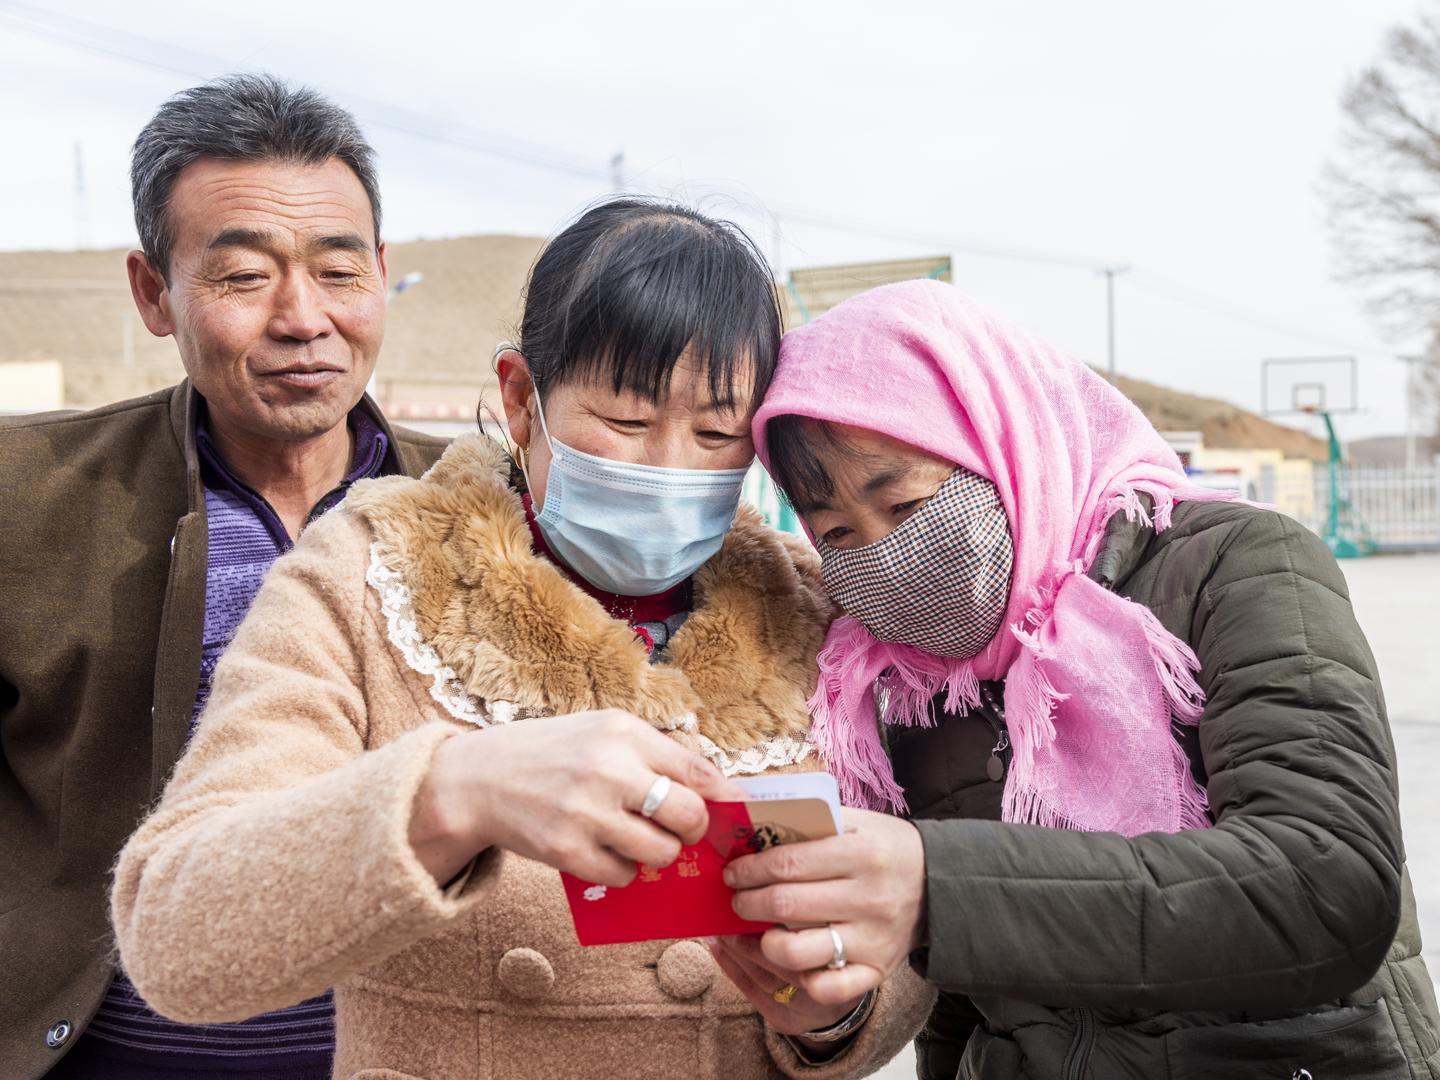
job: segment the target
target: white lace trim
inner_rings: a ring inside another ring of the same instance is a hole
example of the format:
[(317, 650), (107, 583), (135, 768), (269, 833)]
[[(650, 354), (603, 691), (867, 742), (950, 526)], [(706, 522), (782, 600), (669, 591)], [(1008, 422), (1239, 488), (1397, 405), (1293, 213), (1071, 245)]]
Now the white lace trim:
[[(366, 580), (376, 591), (386, 623), (388, 639), (411, 669), (431, 679), (429, 694), (451, 717), (479, 727), (507, 724), (521, 718), (526, 711), (517, 702), (501, 700), (487, 701), (483, 705), (467, 692), (455, 671), (442, 661), (431, 644), (419, 632), (411, 593), (400, 572), (387, 565), (380, 542), (372, 544)], [(666, 729), (695, 735), (701, 752), (726, 775), (752, 775), (805, 760), (814, 750), (813, 744), (803, 737), (780, 736), (756, 746), (736, 751), (727, 750), (698, 732), (698, 719), (694, 713), (684, 713), (665, 724)]]
[(671, 731), (678, 731), (693, 734), (698, 732), (698, 718), (694, 712), (688, 712), (664, 722), (664, 730)]
[(365, 579), (376, 590), (387, 627), (387, 637), (409, 666), (418, 673), (431, 679), (429, 694), (445, 711), (458, 720), (482, 727), (514, 720), (515, 705), (510, 703), (509, 715), (501, 716), (498, 701), (488, 710), (482, 710), (474, 698), (468, 694), (454, 670), (442, 661), (432, 646), (419, 632), (411, 594), (400, 572), (387, 565), (382, 555), (382, 545), (378, 542), (371, 545), (371, 556)]
[(726, 775), (754, 775), (805, 760), (814, 750), (813, 744), (805, 738), (790, 736), (779, 736), (757, 746), (737, 751), (728, 751), (705, 736), (698, 734), (697, 739), (702, 753)]

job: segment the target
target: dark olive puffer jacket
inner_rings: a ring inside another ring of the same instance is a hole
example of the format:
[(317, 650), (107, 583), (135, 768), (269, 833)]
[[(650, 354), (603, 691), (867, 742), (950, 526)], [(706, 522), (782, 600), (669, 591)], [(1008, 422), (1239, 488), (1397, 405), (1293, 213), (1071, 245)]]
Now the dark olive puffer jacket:
[(1116, 519), (1091, 575), (1151, 610), (1198, 653), (1207, 704), (1203, 719), (1181, 738), (1208, 790), (1215, 828), (1128, 838), (998, 823), (1001, 788), (985, 771), (1002, 723), (986, 711), (946, 717), (934, 729), (889, 729), (894, 764), (926, 846), (929, 942), (913, 961), (944, 993), (917, 1047), (921, 1080), (1304, 1078), (1316, 1080), (1440, 1079), (1440, 1030), (1433, 985), (1420, 957), (1420, 937), (1401, 842), (1393, 748), (1374, 660), (1355, 620), (1340, 569), (1316, 537), (1279, 514), (1226, 503), (1178, 507), (1172, 528), (1163, 533)]

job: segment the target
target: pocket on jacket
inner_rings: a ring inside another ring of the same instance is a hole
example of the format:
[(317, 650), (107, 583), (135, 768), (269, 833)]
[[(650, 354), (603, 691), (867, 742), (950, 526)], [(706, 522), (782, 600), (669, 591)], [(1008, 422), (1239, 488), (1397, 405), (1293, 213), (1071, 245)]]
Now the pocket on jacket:
[(965, 1047), (956, 1080), (1024, 1080), (1030, 1075), (1025, 1070), (1025, 1057), (1017, 1043), (1012, 1039), (977, 1029), (972, 1034)]
[(1342, 1007), (1265, 1022), (1188, 1028), (1169, 1033), (1164, 1039), (1171, 1080), (1241, 1080), (1269, 1078), (1284, 1080), (1307, 1073), (1315, 1080), (1396, 1080), (1410, 1077), (1409, 1068), (1384, 1000), (1369, 1004)]

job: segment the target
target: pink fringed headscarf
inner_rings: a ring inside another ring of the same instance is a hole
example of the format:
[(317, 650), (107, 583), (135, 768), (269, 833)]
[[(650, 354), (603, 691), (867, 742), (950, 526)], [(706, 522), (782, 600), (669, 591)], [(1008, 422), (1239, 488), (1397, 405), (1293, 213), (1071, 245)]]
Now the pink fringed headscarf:
[[(1119, 512), (1166, 530), (1176, 501), (1228, 497), (1187, 482), (1178, 458), (1132, 403), (1090, 369), (996, 320), (948, 284), (918, 281), (874, 288), (784, 336), (777, 373), (752, 428), (761, 459), (769, 465), (764, 426), (774, 416), (796, 414), (874, 430), (938, 455), (994, 482), (1007, 513), (1014, 541), (1014, 573), (1006, 626), (989, 646), (973, 659), (956, 660), (877, 640), (848, 615), (833, 624), (819, 657), (819, 685), (812, 701), (813, 735), (851, 805), (905, 807), (876, 724), (874, 689), (883, 675), (890, 723), (933, 725), (932, 698), (944, 690), (947, 710), (963, 713), (979, 704), (979, 682), (1004, 679), (1006, 719), (1014, 755), (1001, 804), (1003, 820), (1131, 835), (1209, 825), (1206, 800), (1171, 729), (1172, 718), (1194, 725), (1204, 706), (1195, 654), (1149, 611), (1087, 578), (1109, 517)], [(1148, 515), (1141, 494), (1154, 500)]]

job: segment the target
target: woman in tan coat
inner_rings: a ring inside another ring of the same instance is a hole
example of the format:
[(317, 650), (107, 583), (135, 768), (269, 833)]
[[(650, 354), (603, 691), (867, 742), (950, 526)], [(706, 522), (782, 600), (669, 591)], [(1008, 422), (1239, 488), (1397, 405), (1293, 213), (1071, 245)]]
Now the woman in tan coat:
[(620, 887), (644, 864), (666, 865), (705, 829), (704, 798), (734, 796), (728, 776), (823, 768), (808, 737), (816, 653), (831, 616), (812, 554), (737, 506), (740, 480), (753, 455), (748, 423), (773, 371), (780, 325), (764, 261), (735, 230), (678, 207), (622, 199), (592, 209), (551, 243), (532, 271), (519, 343), (498, 356), (503, 398), (519, 462), (479, 435), (459, 439), (423, 479), (389, 478), (357, 485), (343, 507), (317, 522), (274, 568), (216, 673), (208, 709), (160, 804), (121, 853), (111, 903), (123, 964), (156, 1010), (184, 1021), (236, 1020), (335, 988), (338, 1078), (860, 1077), (889, 1059), (924, 1021), (931, 995), (908, 971), (855, 1002), (820, 1004), (759, 955), (721, 954), (729, 973), (775, 993), (758, 1014), (696, 940), (587, 948), (577, 945), (557, 871)]

